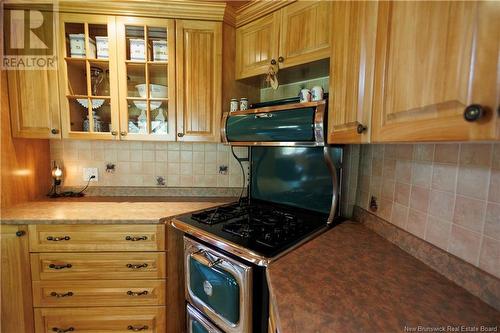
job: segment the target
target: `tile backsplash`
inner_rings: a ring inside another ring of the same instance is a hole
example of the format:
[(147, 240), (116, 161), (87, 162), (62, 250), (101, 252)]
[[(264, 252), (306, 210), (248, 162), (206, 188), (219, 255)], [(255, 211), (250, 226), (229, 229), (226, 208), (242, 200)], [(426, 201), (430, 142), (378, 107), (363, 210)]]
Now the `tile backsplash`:
[(500, 144), (450, 144), (362, 145), (360, 149), (360, 164), (356, 202), (358, 206), (368, 210), (371, 196), (377, 197), (378, 208), (375, 214), (397, 226), (443, 249), (497, 277), (500, 277)]
[[(238, 163), (231, 153), (230, 147), (221, 144), (209, 143), (150, 142), (130, 141), (103, 141), (51, 140), (50, 144), (51, 152), (51, 159), (62, 165), (64, 173), (63, 186), (81, 186), (86, 184), (83, 178), (83, 168), (98, 168), (98, 182), (91, 182), (90, 186), (149, 186), (190, 187), (241, 187), (243, 182), (242, 172)], [(248, 157), (248, 148), (235, 148), (236, 155), (240, 157)], [(106, 164), (115, 164), (115, 172), (106, 172)], [(248, 165), (244, 161), (244, 168), (246, 173)]]

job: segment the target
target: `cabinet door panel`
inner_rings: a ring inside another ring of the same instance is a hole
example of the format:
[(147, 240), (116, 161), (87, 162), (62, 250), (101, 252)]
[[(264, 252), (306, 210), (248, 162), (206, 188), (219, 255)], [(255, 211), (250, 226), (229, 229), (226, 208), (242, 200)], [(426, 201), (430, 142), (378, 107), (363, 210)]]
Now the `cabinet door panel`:
[[(330, 85), (328, 127), (328, 143), (364, 143), (369, 142), (370, 134), (370, 124), (372, 107), (373, 81), (377, 15), (377, 2), (334, 2), (332, 12), (332, 34), (331, 38), (332, 52), (330, 63)], [(358, 133), (358, 126), (361, 126), (360, 133)]]
[(221, 139), (219, 132), (221, 117), (221, 92), (222, 86), (221, 79), (222, 63), (222, 23), (197, 21), (176, 20), (177, 62), (177, 129), (179, 141), (206, 141), (217, 142)]
[[(499, 5), (491, 2), (383, 2), (379, 6), (379, 22), (377, 34), (375, 89), (373, 120), (373, 140), (377, 142), (398, 141), (484, 140), (497, 137), (497, 107), (499, 93), (498, 80), (499, 12)], [(481, 104), (489, 109), (484, 117), (475, 122), (466, 122), (463, 117), (464, 109), (471, 104)]]
[(0, 225), (0, 250), (2, 267), (0, 280), (1, 284), (1, 300), (2, 308), (0, 321), (2, 332), (33, 332), (34, 328), (33, 318), (31, 285), (29, 260), (27, 227), (14, 225)]
[(285, 59), (279, 66), (284, 68), (314, 61), (330, 57), (330, 51), (331, 1), (319, 1), (315, 2), (305, 1), (299, 1), (285, 7), (281, 11), (282, 16), (281, 20), (280, 45), (279, 55)]
[(279, 12), (275, 12), (246, 25), (239, 27), (236, 31), (236, 75), (237, 79), (249, 77), (266, 73), (273, 59), (277, 60), (278, 56), (279, 27), (280, 21), (280, 17)]

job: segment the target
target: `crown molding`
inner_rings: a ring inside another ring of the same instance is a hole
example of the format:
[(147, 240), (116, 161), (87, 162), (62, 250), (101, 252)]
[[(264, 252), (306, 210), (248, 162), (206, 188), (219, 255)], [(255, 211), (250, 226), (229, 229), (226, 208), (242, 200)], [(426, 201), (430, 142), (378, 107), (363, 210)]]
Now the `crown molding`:
[(208, 1), (182, 0), (129, 0), (113, 1), (115, 0), (99, 1), (63, 0), (58, 2), (59, 11), (73, 13), (87, 13), (110, 15), (138, 16), (145, 17), (170, 18), (218, 21), (223, 21), (226, 8), (226, 3), (222, 2)]
[(298, 0), (277, 0), (273, 1), (267, 0), (255, 0), (243, 5), (236, 10), (236, 27), (240, 27), (257, 19), (266, 15), (282, 8)]

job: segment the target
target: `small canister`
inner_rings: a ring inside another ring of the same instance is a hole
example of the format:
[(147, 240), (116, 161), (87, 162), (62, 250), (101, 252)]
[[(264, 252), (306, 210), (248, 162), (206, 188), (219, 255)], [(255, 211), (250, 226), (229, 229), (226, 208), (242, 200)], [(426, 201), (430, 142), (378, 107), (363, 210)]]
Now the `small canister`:
[(312, 101), (319, 101), (323, 100), (324, 94), (323, 88), (320, 86), (314, 86), (311, 90), (311, 97)]
[(231, 99), (230, 104), (230, 112), (233, 112), (238, 111), (239, 104), (237, 99), (236, 98), (232, 98), (234, 99)]
[(239, 105), (240, 109), (240, 110), (244, 111), (242, 110), (248, 110), (248, 99), (246, 98), (241, 98), (240, 101)]
[(300, 102), (310, 102), (311, 100), (311, 91), (308, 89), (302, 89), (299, 94), (300, 100)]

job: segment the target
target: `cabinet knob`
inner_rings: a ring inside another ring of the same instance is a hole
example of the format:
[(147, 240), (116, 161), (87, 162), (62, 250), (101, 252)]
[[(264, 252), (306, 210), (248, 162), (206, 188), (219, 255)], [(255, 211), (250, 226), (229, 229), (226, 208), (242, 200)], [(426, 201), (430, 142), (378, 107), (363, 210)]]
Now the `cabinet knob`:
[(186, 134), (182, 133), (178, 133), (177, 136), (181, 138), (182, 137)]
[(116, 136), (118, 135), (118, 132), (116, 130), (112, 130), (114, 131), (111, 131), (111, 135)]
[(473, 122), (478, 120), (482, 117), (484, 116), (484, 108), (480, 105), (476, 104), (472, 104), (468, 106), (467, 106), (464, 111), (464, 119), (469, 122)]
[(281, 63), (284, 61), (284, 57), (281, 56), (278, 58), (278, 62)]
[(25, 231), (21, 230), (19, 231), (17, 231), (16, 234), (17, 237), (21, 237), (25, 235), (26, 233)]
[(59, 133), (59, 130), (55, 128), (53, 128), (52, 130), (51, 128), (51, 133), (54, 134), (54, 135)]
[(120, 134), (122, 136), (126, 136), (127, 134), (127, 132), (125, 131), (121, 131)]
[(360, 134), (364, 133), (367, 129), (367, 127), (361, 124), (358, 124), (357, 129), (357, 133)]
[(275, 59), (272, 59), (271, 61), (271, 65), (276, 65), (276, 63), (277, 63)]

